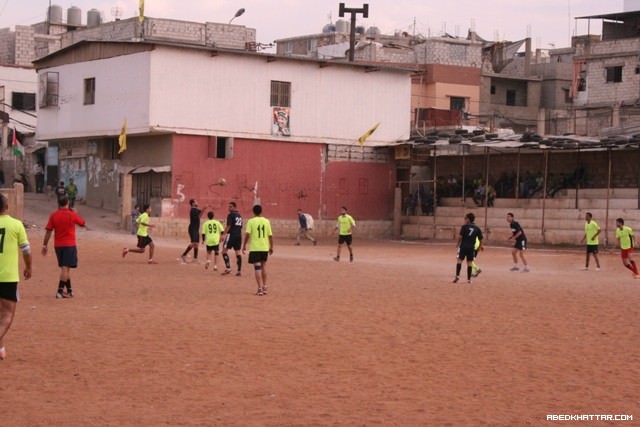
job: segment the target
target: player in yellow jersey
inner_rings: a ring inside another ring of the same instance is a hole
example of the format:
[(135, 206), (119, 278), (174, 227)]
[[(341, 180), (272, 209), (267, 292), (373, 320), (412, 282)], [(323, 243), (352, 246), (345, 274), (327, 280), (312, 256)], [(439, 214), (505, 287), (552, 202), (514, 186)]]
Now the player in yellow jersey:
[(347, 212), (347, 207), (341, 207), (341, 212), (337, 220), (335, 230), (337, 230), (339, 234), (338, 241), (337, 254), (334, 258), (335, 261), (340, 261), (340, 257), (341, 249), (342, 245), (346, 243), (350, 256), (350, 262), (353, 262), (354, 257), (352, 247), (352, 233), (353, 229), (356, 225), (355, 221)]
[(217, 272), (217, 265), (219, 253), (219, 247), (221, 235), (224, 230), (224, 226), (219, 221), (214, 219), (214, 212), (210, 210), (207, 214), (208, 220), (203, 223), (202, 228), (202, 241), (206, 247), (206, 258), (205, 269), (208, 269), (211, 261), (211, 252), (214, 252), (214, 261), (213, 270)]
[(32, 265), (31, 251), (26, 232), (22, 223), (7, 214), (8, 203), (6, 197), (0, 193), (0, 360), (4, 360), (6, 356), (6, 350), (4, 344), (4, 338), (12, 323), (19, 298), (18, 285), (20, 275), (19, 268), (19, 256), (17, 252), (21, 251), (24, 263), (23, 272), (23, 277), (27, 280), (31, 277)]
[(596, 221), (593, 220), (591, 211), (585, 214), (585, 233), (582, 239), (582, 243), (586, 241), (586, 258), (584, 270), (589, 270), (590, 253), (594, 257), (596, 264), (596, 271), (600, 271), (600, 265), (598, 257), (599, 240), (600, 228)]
[(634, 231), (629, 227), (624, 225), (624, 218), (616, 218), (616, 237), (619, 243), (621, 250), (621, 256), (623, 264), (625, 267), (632, 271), (634, 278), (638, 279), (640, 276), (635, 261), (630, 257), (634, 250)]
[(242, 249), (243, 255), (249, 242), (249, 252), (248, 263), (254, 265), (255, 275), (257, 286), (257, 290), (256, 295), (261, 296), (267, 295), (267, 275), (266, 266), (268, 255), (273, 254), (273, 242), (271, 225), (268, 219), (262, 216), (262, 207), (256, 204), (253, 208), (254, 216), (246, 224), (246, 229)]
[(142, 212), (136, 221), (138, 225), (137, 236), (138, 241), (136, 248), (124, 248), (122, 252), (123, 259), (129, 252), (140, 253), (144, 253), (146, 246), (149, 246), (149, 253), (148, 264), (157, 264), (157, 262), (153, 260), (154, 250), (155, 246), (149, 234), (148, 228), (154, 228), (154, 225), (150, 224), (150, 216), (151, 208), (149, 204), (144, 204)]
[(474, 258), (472, 262), (472, 277), (477, 277), (482, 271), (478, 264), (476, 262), (478, 256), (479, 250), (484, 250), (484, 246), (481, 246), (481, 242), (479, 238), (476, 237), (476, 240), (474, 246)]

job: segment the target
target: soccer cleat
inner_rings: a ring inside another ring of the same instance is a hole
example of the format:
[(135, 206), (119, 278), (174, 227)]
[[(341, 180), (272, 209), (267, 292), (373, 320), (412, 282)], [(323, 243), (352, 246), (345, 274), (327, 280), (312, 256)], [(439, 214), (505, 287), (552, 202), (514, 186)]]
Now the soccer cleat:
[(122, 256), (123, 258), (126, 257), (127, 253), (128, 255), (129, 249), (125, 247), (126, 248), (123, 248), (122, 252)]
[(237, 277), (241, 276), (241, 272), (239, 270), (235, 275), (235, 276), (239, 276)]
[(525, 266), (521, 272), (524, 273), (526, 273), (530, 272), (529, 268)]
[(519, 271), (519, 267), (518, 266), (514, 266), (509, 270), (512, 271)]
[(351, 254), (349, 259), (351, 263), (352, 262), (354, 261), (354, 256)]
[(337, 262), (341, 261), (340, 260), (340, 257), (338, 256), (334, 257), (333, 256), (333, 260)]
[(452, 281), (452, 283), (457, 283), (459, 280), (459, 276), (456, 276)]
[(58, 290), (55, 297), (57, 299), (61, 299), (66, 298), (66, 296), (63, 290)]
[(600, 267), (596, 267), (596, 271), (600, 271)]
[(218, 269), (217, 265), (214, 265), (213, 270), (215, 271), (219, 270)]
[(580, 270), (584, 271), (588, 271), (590, 269), (587, 267), (585, 267)]
[(473, 274), (472, 273), (472, 277), (478, 277), (482, 271), (483, 270), (479, 269)]
[(180, 258), (183, 264), (186, 263), (187, 263), (187, 261), (186, 256), (182, 255), (181, 254)]
[(70, 289), (69, 289), (66, 294), (66, 298), (73, 298), (74, 296), (73, 291)]
[(232, 272), (231, 271), (230, 269), (226, 269), (220, 274), (223, 275), (228, 275)]
[(158, 264), (158, 262), (153, 260), (148, 260), (148, 264)]
[(471, 284), (472, 282), (471, 278), (470, 280), (469, 278), (467, 281), (468, 284)]

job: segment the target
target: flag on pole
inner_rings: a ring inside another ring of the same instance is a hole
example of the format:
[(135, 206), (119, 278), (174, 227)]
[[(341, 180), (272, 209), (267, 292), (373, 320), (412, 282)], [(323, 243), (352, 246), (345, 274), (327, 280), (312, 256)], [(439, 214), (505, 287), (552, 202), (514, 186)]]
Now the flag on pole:
[(24, 148), (20, 142), (17, 137), (17, 131), (14, 126), (12, 140), (12, 147), (14, 155), (19, 156), (24, 156)]
[(359, 138), (358, 139), (358, 143), (360, 146), (364, 145), (365, 142), (368, 137), (372, 134), (373, 134), (380, 124), (381, 123), (377, 123), (370, 129), (366, 132)]
[(126, 125), (126, 119), (125, 117), (124, 121), (118, 140), (119, 147), (118, 154), (120, 154), (124, 152), (127, 148), (127, 144)]
[(139, 0), (139, 21), (142, 22), (144, 21), (144, 0)]

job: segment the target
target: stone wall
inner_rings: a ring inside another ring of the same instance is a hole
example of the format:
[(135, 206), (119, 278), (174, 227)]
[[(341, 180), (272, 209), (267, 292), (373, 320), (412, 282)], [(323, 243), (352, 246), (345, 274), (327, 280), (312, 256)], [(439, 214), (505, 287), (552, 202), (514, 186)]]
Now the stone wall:
[(423, 64), (435, 64), (452, 65), (481, 68), (482, 63), (482, 49), (481, 44), (464, 40), (442, 39), (430, 38), (423, 43), (415, 46), (417, 62)]

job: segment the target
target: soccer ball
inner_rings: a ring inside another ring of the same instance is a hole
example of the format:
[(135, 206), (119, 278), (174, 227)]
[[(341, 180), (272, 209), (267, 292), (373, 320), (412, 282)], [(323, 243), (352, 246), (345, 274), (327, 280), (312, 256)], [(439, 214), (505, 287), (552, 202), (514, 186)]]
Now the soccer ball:
[(218, 185), (222, 186), (226, 185), (226, 179), (222, 177), (218, 179)]

